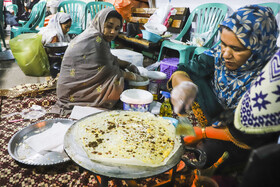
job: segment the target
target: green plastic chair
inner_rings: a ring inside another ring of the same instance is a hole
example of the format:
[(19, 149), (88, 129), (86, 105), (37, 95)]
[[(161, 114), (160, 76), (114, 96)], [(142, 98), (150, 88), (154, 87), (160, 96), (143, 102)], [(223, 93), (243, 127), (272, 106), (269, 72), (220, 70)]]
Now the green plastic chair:
[(280, 3), (273, 2), (270, 2), (266, 3), (260, 3), (259, 5), (270, 7), (273, 11), (274, 12), (274, 16), (275, 16), (279, 13), (280, 9)]
[(46, 9), (46, 1), (44, 0), (45, 1), (40, 1), (34, 5), (30, 14), (29, 19), (28, 21), (23, 24), (25, 25), (19, 26), (13, 26), (11, 29), (11, 39), (23, 33), (38, 33), (39, 31), (40, 30), (36, 28), (42, 28), (44, 25)]
[(69, 34), (73, 34), (77, 35), (81, 33), (84, 29), (83, 24), (85, 19), (84, 18), (85, 14), (86, 2), (78, 0), (65, 0), (67, 1), (62, 1), (58, 6), (58, 12), (64, 12), (70, 14), (72, 20), (72, 24), (68, 33)]
[(115, 9), (113, 4), (112, 4), (108, 2), (100, 2), (94, 1), (96, 2), (88, 2), (86, 6), (85, 13), (85, 28), (86, 28), (90, 21), (93, 20), (93, 19), (98, 12), (103, 9), (107, 7), (111, 7), (111, 8)]
[[(5, 40), (4, 27), (3, 29), (4, 21), (3, 8), (4, 4), (3, 0), (1, 0), (0, 3), (0, 33), (3, 44), (5, 48), (7, 47), (6, 44)], [(0, 44), (0, 53), (2, 50), (1, 41)]]
[(15, 4), (11, 4), (7, 6), (6, 5), (6, 9), (11, 12), (13, 11), (15, 16), (16, 15), (17, 15), (18, 10), (18, 6)]
[[(228, 11), (227, 5), (222, 3), (209, 3), (198, 6), (191, 13), (184, 27), (177, 37), (175, 38), (174, 42), (165, 39), (162, 43), (158, 59), (159, 62), (161, 60), (162, 56), (165, 52), (166, 48), (169, 49), (175, 50), (179, 52), (179, 64), (183, 64), (190, 60), (191, 55), (198, 46), (192, 45), (187, 45), (180, 43), (180, 42), (189, 29), (194, 28), (194, 31), (191, 31), (191, 36), (195, 35), (198, 36), (204, 34), (208, 32), (207, 36), (201, 50), (204, 50), (211, 47), (218, 32), (218, 24), (223, 21)], [(201, 52), (198, 49), (197, 52)]]

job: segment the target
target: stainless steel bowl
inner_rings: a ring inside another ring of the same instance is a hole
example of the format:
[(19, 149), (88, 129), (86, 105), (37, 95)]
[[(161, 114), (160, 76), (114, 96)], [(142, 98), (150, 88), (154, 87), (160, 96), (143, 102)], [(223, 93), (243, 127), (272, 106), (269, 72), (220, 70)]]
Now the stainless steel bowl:
[(67, 48), (69, 43), (65, 42), (58, 42), (56, 43), (51, 43), (47, 44), (44, 46), (46, 50), (47, 53), (50, 54), (57, 53), (61, 53), (65, 52)]

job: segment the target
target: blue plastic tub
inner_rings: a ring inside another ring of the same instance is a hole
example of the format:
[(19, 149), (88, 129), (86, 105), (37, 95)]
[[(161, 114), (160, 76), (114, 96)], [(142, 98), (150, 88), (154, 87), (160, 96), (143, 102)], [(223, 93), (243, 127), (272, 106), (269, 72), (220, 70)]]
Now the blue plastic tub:
[(154, 33), (150, 32), (146, 30), (141, 30), (143, 35), (143, 39), (150, 41), (154, 43), (156, 43), (161, 39), (163, 38), (161, 36)]

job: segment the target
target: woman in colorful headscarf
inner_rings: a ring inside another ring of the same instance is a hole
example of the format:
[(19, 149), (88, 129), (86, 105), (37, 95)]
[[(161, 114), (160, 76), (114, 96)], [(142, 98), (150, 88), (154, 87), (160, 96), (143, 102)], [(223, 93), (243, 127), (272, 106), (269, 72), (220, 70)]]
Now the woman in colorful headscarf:
[(213, 118), (218, 114), (225, 109), (234, 109), (243, 94), (250, 86), (253, 79), (257, 76), (268, 61), (275, 53), (277, 48), (276, 41), (278, 36), (277, 23), (270, 8), (255, 5), (251, 5), (237, 10), (228, 18), (220, 24), (221, 39), (221, 43), (211, 50), (207, 51), (200, 55), (194, 57), (188, 64), (180, 65), (169, 82), (169, 86), (173, 88), (171, 95), (171, 100), (173, 104), (175, 113), (178, 113), (183, 110), (188, 110), (192, 103), (195, 97), (207, 119), (209, 124), (211, 123)]
[(54, 15), (49, 22), (48, 25), (40, 30), (39, 34), (42, 34), (42, 44), (45, 45), (49, 43), (64, 42), (70, 42), (70, 38), (68, 34), (67, 33), (69, 32), (72, 22), (72, 20), (69, 14), (61, 12), (59, 12)]
[[(229, 140), (228, 134), (224, 134), (224, 130), (210, 134), (212, 129), (207, 126), (208, 134), (206, 137), (205, 126), (221, 124), (214, 119), (225, 110), (234, 110), (242, 96), (250, 87), (254, 79), (259, 75), (261, 70), (275, 53), (277, 49), (276, 42), (278, 35), (278, 26), (272, 11), (270, 8), (257, 5), (251, 5), (240, 8), (224, 21), (220, 25), (221, 43), (211, 50), (207, 51), (200, 55), (196, 56), (187, 64), (179, 66), (177, 70), (172, 76), (168, 86), (173, 87), (171, 94), (171, 99), (176, 113), (187, 110), (192, 106), (195, 114), (200, 121), (201, 128), (196, 131), (196, 137), (188, 136), (184, 138), (186, 144), (193, 144), (198, 142), (201, 138)], [(203, 141), (203, 146), (200, 146), (208, 153), (208, 161), (206, 167), (218, 160), (217, 156), (221, 156), (225, 150), (230, 151), (230, 158), (242, 158), (241, 151), (235, 151), (237, 147), (232, 142), (220, 141), (214, 143), (210, 141)], [(192, 104), (195, 98), (194, 106)], [(242, 147), (244, 145), (238, 144)]]
[(122, 26), (122, 17), (117, 11), (111, 8), (105, 8), (100, 11), (86, 30), (72, 40), (67, 49), (63, 58), (63, 59), (57, 85), (57, 93), (58, 99), (57, 103), (60, 108), (65, 110), (70, 109), (75, 105), (86, 106), (91, 106), (107, 108), (112, 108), (120, 98), (120, 95), (124, 89), (124, 81), (127, 80), (141, 81), (144, 79), (139, 75), (139, 72), (136, 66), (128, 62), (119, 60), (116, 56), (113, 56), (110, 50), (110, 43), (118, 34)]

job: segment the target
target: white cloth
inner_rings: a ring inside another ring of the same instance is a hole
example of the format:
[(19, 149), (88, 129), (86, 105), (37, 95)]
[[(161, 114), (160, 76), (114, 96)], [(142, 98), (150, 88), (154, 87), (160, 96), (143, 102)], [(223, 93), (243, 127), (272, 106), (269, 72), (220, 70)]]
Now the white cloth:
[(60, 24), (63, 23), (64, 23), (70, 19), (71, 19), (70, 15), (66, 13), (60, 12), (58, 13), (56, 13), (55, 16), (52, 17), (49, 22), (48, 25), (40, 30), (39, 34), (42, 34), (42, 44), (45, 45), (51, 42), (54, 36), (57, 36), (58, 38), (59, 42), (70, 42), (70, 38), (68, 34), (66, 34), (64, 35)]
[(62, 153), (63, 151), (64, 137), (70, 125), (66, 125), (59, 122), (58, 123), (54, 123), (51, 128), (48, 129), (35, 135), (31, 136), (24, 141), (24, 143), (31, 147), (34, 150), (38, 153), (41, 153), (45, 151), (51, 151), (58, 152)]
[(101, 112), (108, 110), (104, 108), (91, 107), (83, 106), (79, 106), (75, 105), (73, 109), (70, 116), (69, 117), (69, 118), (74, 119), (80, 119), (89, 115)]

